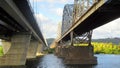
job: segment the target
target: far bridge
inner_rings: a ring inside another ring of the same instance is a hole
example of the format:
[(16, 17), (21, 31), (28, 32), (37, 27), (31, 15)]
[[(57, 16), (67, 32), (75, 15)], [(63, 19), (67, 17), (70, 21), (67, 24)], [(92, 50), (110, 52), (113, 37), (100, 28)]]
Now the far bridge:
[[(61, 34), (60, 38), (57, 39), (56, 56), (57, 54), (60, 58), (61, 57), (65, 58), (65, 63), (68, 64), (97, 64), (97, 57), (94, 57), (93, 50), (93, 46), (91, 44), (92, 30), (107, 23), (116, 19), (120, 17), (120, 0), (74, 0), (74, 5), (69, 4), (65, 5), (63, 13), (63, 18), (62, 23)], [(89, 46), (85, 46), (75, 47), (74, 44), (78, 44), (82, 45), (86, 44)]]

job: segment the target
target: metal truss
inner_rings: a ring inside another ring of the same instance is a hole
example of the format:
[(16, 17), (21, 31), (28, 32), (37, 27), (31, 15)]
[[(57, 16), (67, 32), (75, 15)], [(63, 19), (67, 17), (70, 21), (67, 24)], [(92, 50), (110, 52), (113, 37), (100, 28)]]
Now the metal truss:
[(74, 22), (73, 20), (74, 24), (86, 11), (87, 13), (87, 9), (88, 11), (90, 7), (99, 1), (100, 0), (74, 0), (74, 5), (73, 14), (73, 18)]
[[(87, 32), (81, 35), (76, 35), (78, 34), (74, 33), (73, 44), (86, 44), (91, 45), (92, 33), (92, 31), (88, 31), (90, 32)], [(72, 43), (72, 42), (71, 41), (71, 43)]]

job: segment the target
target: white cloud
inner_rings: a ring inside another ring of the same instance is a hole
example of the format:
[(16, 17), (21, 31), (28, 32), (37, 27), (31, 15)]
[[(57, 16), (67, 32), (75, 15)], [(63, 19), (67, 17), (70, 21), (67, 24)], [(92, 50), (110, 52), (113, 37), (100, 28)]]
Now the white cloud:
[(119, 18), (111, 22), (109, 22), (109, 23), (104, 25), (100, 27), (95, 29), (93, 33), (93, 38), (107, 38), (116, 37), (120, 37), (120, 18)]
[(50, 10), (52, 13), (62, 17), (63, 12), (63, 8), (51, 8)]
[[(73, 3), (74, 0), (30, 0), (30, 1), (33, 7), (36, 3), (37, 5), (37, 9), (41, 9), (42, 11), (43, 12), (44, 12), (50, 15), (50, 14), (55, 16), (59, 16), (62, 17), (63, 11), (63, 9), (64, 4), (69, 3)], [(41, 3), (43, 4), (39, 4), (40, 2), (44, 2), (45, 4)], [(46, 2), (48, 3), (46, 5), (45, 1)], [(61, 5), (62, 3), (63, 5)], [(33, 5), (33, 3), (34, 3), (34, 4)], [(34, 7), (34, 9), (35, 9), (35, 8)]]
[(45, 0), (43, 0), (28, 0), (31, 2), (41, 2)]
[(34, 16), (36, 16), (39, 26), (40, 26), (42, 31), (45, 36), (45, 37), (49, 38), (56, 37), (58, 25), (58, 23), (56, 23), (52, 20), (41, 14), (37, 14)]
[[(55, 3), (59, 3), (64, 4), (73, 2), (75, 0), (34, 0), (34, 2), (44, 2)], [(32, 1), (33, 0), (31, 0), (31, 1)]]
[(62, 16), (63, 12), (63, 9), (62, 8), (58, 8), (57, 7), (56, 12), (58, 16)]
[(66, 0), (47, 0), (48, 2), (53, 3), (62, 3), (64, 4), (70, 1)]
[(35, 14), (35, 15), (38, 21), (39, 20), (44, 21), (48, 21), (49, 19), (45, 16), (39, 13), (40, 14)]
[(43, 25), (43, 32), (46, 36), (47, 38), (56, 37), (57, 31), (57, 24), (52, 22), (48, 22), (50, 23), (47, 22), (45, 23), (43, 23), (42, 27)]

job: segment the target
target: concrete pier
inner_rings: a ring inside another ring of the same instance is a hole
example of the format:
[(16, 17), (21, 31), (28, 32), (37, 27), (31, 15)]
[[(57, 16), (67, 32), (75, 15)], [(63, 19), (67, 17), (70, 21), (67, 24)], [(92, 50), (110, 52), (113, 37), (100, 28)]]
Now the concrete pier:
[(64, 46), (59, 46), (57, 47), (56, 48), (56, 52), (55, 53), (58, 57), (65, 58), (67, 55), (68, 57), (68, 51), (67, 50), (69, 49)]
[(64, 58), (64, 63), (67, 64), (97, 64), (97, 57), (94, 56), (93, 47), (94, 46), (78, 46), (80, 47), (72, 46), (68, 47), (70, 48), (66, 48), (64, 47), (60, 46), (56, 48), (56, 54), (59, 58), (60, 57)]
[(36, 40), (31, 40), (30, 42), (30, 46), (28, 48), (27, 55), (27, 59), (31, 59), (36, 58), (36, 56), (38, 45), (39, 42)]
[(36, 56), (38, 57), (42, 55), (44, 54), (42, 54), (43, 50), (43, 47), (41, 43), (38, 43), (38, 46), (36, 50), (37, 50)]
[(80, 46), (78, 47), (72, 46), (68, 48), (68, 56), (66, 56), (64, 61), (66, 65), (67, 64), (97, 64), (97, 57), (94, 57), (93, 48), (93, 46)]
[(20, 33), (18, 34), (16, 34), (12, 36), (11, 41), (11, 46), (8, 51), (4, 56), (0, 57), (0, 66), (18, 66), (25, 65), (27, 53), (28, 47), (30, 43), (31, 35), (26, 33), (21, 33), (23, 34)]
[(61, 51), (62, 53), (61, 48), (61, 46), (57, 46), (55, 50), (55, 56), (56, 54), (59, 58), (61, 55)]

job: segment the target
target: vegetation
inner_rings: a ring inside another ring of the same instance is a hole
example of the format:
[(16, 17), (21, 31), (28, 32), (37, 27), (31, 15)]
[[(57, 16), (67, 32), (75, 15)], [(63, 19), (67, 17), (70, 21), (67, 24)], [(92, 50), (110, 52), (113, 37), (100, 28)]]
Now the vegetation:
[[(120, 44), (116, 45), (118, 44), (108, 43), (96, 42), (92, 42), (92, 44), (94, 48), (94, 53), (97, 54), (120, 54)], [(50, 48), (45, 51), (47, 53), (54, 53), (55, 48), (54, 50), (54, 48)], [(89, 44), (74, 44), (74, 46), (87, 46)]]
[[(94, 53), (97, 54), (120, 54), (120, 44), (107, 43), (103, 42), (92, 42), (92, 46), (94, 47)], [(88, 46), (88, 44), (74, 44), (74, 46)]]
[(97, 54), (101, 54), (99, 53), (106, 54), (120, 54), (120, 45), (116, 45), (112, 43), (103, 43), (93, 42), (92, 44), (94, 47), (94, 53)]
[(3, 49), (1, 45), (0, 47), (0, 56), (4, 55), (3, 54)]
[(50, 53), (48, 54), (54, 53), (55, 49), (56, 48), (50, 48), (48, 49), (43, 52), (48, 53)]

